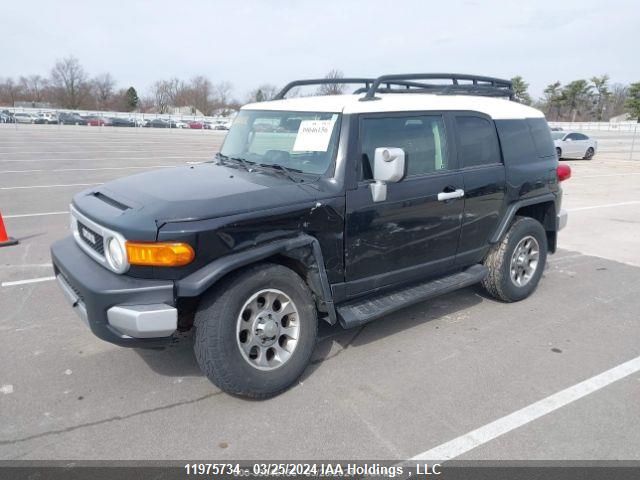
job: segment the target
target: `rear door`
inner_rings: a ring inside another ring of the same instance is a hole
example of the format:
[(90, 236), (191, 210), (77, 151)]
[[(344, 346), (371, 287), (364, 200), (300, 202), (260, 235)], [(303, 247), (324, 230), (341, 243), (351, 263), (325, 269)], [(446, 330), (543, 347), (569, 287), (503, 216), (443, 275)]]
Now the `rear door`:
[[(400, 114), (389, 113), (365, 115), (360, 118), (358, 153), (361, 173), (357, 188), (347, 191), (347, 207), (345, 253), (347, 295), (351, 296), (385, 286), (438, 275), (453, 267), (461, 224), (463, 205), (463, 198), (439, 200), (439, 193), (462, 190), (462, 175), (456, 168), (453, 141), (443, 115), (430, 113), (404, 113)], [(371, 190), (374, 152), (378, 147), (398, 147), (405, 151), (407, 174), (400, 182), (387, 184), (387, 199), (380, 202), (373, 202)]]
[(464, 188), (464, 212), (456, 264), (461, 265), (468, 265), (479, 262), (487, 251), (489, 239), (498, 226), (504, 204), (505, 190), (505, 172), (496, 129), (492, 119), (484, 114), (469, 112), (454, 114), (458, 163), (462, 171)]

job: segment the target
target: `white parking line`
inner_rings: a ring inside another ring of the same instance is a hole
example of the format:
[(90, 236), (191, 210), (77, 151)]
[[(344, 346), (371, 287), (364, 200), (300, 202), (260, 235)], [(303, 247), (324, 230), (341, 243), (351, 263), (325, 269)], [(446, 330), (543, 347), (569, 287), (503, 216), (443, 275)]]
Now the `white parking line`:
[(28, 284), (37, 283), (55, 280), (56, 276), (50, 276), (46, 277), (42, 277), (30, 279), (14, 281), (4, 282), (0, 283), (0, 287), (7, 287)]
[(74, 168), (50, 169), (41, 169), (19, 170), (8, 170), (0, 171), (0, 174), (34, 173), (45, 172), (47, 173), (58, 172), (92, 171), (115, 170), (142, 169), (161, 168), (168, 168), (177, 166), (175, 165), (151, 165), (149, 166), (140, 166), (118, 167), (110, 167), (88, 168)]
[(579, 207), (566, 210), (569, 212), (575, 212), (589, 210), (602, 208), (606, 208), (622, 206), (635, 205), (640, 204), (640, 201), (628, 201), (630, 202), (625, 202), (599, 205), (583, 207)]
[(58, 215), (69, 214), (69, 211), (55, 211), (53, 212), (31, 213), (25, 214), (3, 215), (3, 219), (21, 218), (36, 217), (43, 216)]
[(98, 185), (101, 183), (79, 183), (75, 184), (64, 184), (42, 185), (24, 186), (4, 187), (0, 187), (0, 190), (9, 190), (26, 189), (49, 188), (66, 187), (85, 186)]
[(630, 375), (640, 371), (640, 357), (635, 358), (541, 400), (445, 443), (417, 455), (410, 460), (420, 461), (443, 461), (450, 460), (492, 440), (586, 396)]

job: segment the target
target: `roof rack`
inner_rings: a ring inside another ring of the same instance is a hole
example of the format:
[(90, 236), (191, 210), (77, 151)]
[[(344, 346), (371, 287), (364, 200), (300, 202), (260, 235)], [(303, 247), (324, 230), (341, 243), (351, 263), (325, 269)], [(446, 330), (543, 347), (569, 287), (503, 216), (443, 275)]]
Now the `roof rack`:
[[(293, 81), (288, 84), (275, 96), (274, 100), (283, 99), (287, 93), (296, 87), (314, 85), (341, 84), (359, 84), (364, 86), (354, 91), (355, 94), (365, 93), (361, 101), (377, 100), (376, 93), (416, 93), (461, 94), (509, 98), (511, 100), (515, 99), (511, 81), (497, 78), (473, 75), (444, 73), (429, 73), (425, 74), (405, 74), (385, 75), (375, 78), (331, 78), (300, 80)], [(426, 80), (439, 80), (439, 83), (423, 82)]]
[[(385, 75), (378, 77), (367, 90), (361, 101), (368, 101), (377, 99), (375, 92), (388, 93), (426, 93), (449, 94), (462, 94), (501, 97), (506, 97), (513, 101), (514, 95), (511, 81), (492, 77), (463, 74), (441, 73), (427, 73), (425, 74), (407, 74)], [(443, 80), (448, 83), (423, 83), (424, 80)], [(391, 88), (391, 84), (405, 86), (405, 89)], [(387, 89), (380, 89), (380, 84), (387, 84)]]
[(319, 79), (296, 80), (289, 83), (272, 99), (279, 100), (284, 98), (286, 94), (294, 88), (301, 86), (334, 84), (364, 84), (366, 89), (369, 89), (370, 85), (376, 80), (373, 78), (325, 78)]

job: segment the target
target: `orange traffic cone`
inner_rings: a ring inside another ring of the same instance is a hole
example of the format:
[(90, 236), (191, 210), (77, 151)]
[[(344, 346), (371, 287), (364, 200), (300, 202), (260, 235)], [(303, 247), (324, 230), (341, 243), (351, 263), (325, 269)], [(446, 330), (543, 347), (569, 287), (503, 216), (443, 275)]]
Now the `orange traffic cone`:
[(1, 211), (0, 213), (0, 247), (8, 246), (10, 245), (14, 245), (18, 243), (18, 240), (8, 236), (4, 225), (4, 220), (3, 222)]

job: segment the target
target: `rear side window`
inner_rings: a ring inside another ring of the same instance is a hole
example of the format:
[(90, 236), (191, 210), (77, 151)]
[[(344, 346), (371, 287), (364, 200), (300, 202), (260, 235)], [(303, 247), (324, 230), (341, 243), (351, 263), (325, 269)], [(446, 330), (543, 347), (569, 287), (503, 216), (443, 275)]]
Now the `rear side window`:
[(555, 155), (555, 149), (550, 130), (545, 119), (541, 118), (530, 118), (525, 121), (528, 125), (536, 148), (537, 154), (541, 158), (553, 156)]
[(495, 164), (501, 162), (500, 152), (495, 129), (493, 122), (481, 117), (460, 115), (455, 117), (457, 129), (458, 147), (458, 157), (462, 167), (468, 167)]
[(529, 126), (525, 120), (517, 120), (496, 120), (495, 124), (499, 134), (504, 160), (506, 164), (520, 164), (529, 162), (538, 158), (538, 152)]

